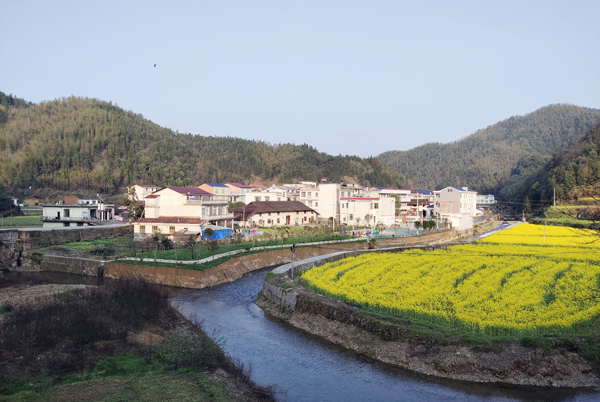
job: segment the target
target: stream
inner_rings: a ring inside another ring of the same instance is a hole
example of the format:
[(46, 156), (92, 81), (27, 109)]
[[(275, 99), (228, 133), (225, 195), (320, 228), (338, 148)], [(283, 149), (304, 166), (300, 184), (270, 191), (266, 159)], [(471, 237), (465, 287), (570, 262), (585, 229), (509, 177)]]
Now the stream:
[(600, 394), (589, 390), (566, 390), (549, 388), (490, 385), (486, 385), (441, 379), (417, 374), (385, 365), (361, 356), (301, 331), (286, 323), (267, 317), (254, 301), (262, 286), (266, 270), (253, 272), (235, 282), (203, 290), (181, 290), (172, 296), (172, 303), (190, 319), (199, 321), (206, 332), (219, 342), (228, 355), (252, 367), (252, 380), (261, 385), (275, 384), (284, 391), (277, 397), (283, 401), (475, 401), (600, 401)]

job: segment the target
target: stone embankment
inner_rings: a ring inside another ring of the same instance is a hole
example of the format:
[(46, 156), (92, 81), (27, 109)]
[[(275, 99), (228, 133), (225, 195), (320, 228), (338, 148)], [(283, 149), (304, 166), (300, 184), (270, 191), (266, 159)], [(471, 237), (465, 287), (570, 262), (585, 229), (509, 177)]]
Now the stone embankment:
[(600, 379), (592, 372), (592, 367), (583, 357), (565, 348), (545, 349), (521, 346), (517, 343), (494, 346), (465, 346), (456, 341), (441, 342), (412, 330), (409, 325), (393, 325), (345, 304), (313, 293), (305, 289), (286, 289), (285, 285), (265, 282), (263, 289), (263, 298), (257, 303), (267, 314), (285, 321), (300, 329), (356, 352), (382, 362), (423, 374), (458, 380), (486, 383), (500, 383), (535, 386), (568, 387), (600, 387)]
[[(573, 351), (565, 348), (543, 349), (523, 346), (517, 343), (509, 343), (492, 347), (460, 345), (459, 341), (442, 342), (411, 329), (410, 323), (399, 321), (397, 326), (392, 321), (384, 322), (379, 318), (359, 310), (352, 306), (317, 294), (294, 283), (291, 279), (292, 263), (275, 268), (274, 273), (279, 275), (265, 279), (262, 291), (264, 297), (257, 304), (272, 316), (282, 319), (298, 328), (354, 351), (380, 361), (427, 375), (466, 381), (556, 387), (600, 387), (600, 379), (593, 373), (592, 366), (582, 357)], [(316, 256), (294, 264), (293, 271), (297, 272), (355, 255), (386, 250), (387, 249), (334, 252), (324, 256)], [(451, 245), (447, 243), (436, 245), (395, 247), (387, 250), (398, 252), (408, 249), (420, 247), (436, 248)]]

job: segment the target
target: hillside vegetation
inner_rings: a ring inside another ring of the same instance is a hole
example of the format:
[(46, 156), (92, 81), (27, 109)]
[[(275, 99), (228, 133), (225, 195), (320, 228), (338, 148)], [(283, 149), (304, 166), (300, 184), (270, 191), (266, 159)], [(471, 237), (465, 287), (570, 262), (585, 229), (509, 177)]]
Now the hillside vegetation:
[(449, 185), (458, 186), (468, 186), (482, 193), (497, 193), (509, 180), (514, 168), (529, 169), (532, 164), (540, 164), (555, 151), (573, 145), (600, 121), (600, 110), (591, 109), (563, 104), (547, 106), (524, 116), (513, 117), (478, 131), (462, 140), (446, 144), (431, 143), (406, 151), (389, 151), (378, 156), (379, 159), (397, 168), (400, 173), (411, 180), (415, 188), (442, 188)]
[(557, 202), (566, 201), (597, 205), (600, 198), (600, 124), (587, 133), (584, 137), (568, 148), (556, 152), (549, 158), (532, 163), (529, 169), (521, 170), (522, 163), (515, 170), (508, 184), (500, 193), (501, 199), (511, 199), (530, 202), (534, 208), (552, 205), (555, 189)]
[(125, 186), (138, 182), (151, 183), (160, 186), (193, 186), (206, 182), (290, 182), (298, 179), (315, 181), (325, 177), (334, 182), (357, 182), (375, 186), (401, 186), (405, 181), (397, 171), (374, 158), (363, 159), (355, 156), (333, 156), (320, 152), (308, 145), (274, 144), (229, 137), (212, 137), (177, 133), (159, 126), (137, 114), (107, 102), (86, 98), (70, 97), (37, 104), (1, 104), (5, 122), (0, 122), (0, 186), (11, 188), (50, 188), (67, 191), (87, 189), (107, 193), (122, 191)]

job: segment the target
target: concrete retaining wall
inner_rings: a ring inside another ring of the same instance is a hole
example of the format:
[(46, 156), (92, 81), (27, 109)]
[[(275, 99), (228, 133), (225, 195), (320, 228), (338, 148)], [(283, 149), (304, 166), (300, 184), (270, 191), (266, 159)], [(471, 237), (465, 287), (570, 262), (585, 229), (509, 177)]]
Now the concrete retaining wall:
[(447, 230), (441, 232), (427, 233), (422, 235), (416, 236), (385, 238), (375, 239), (375, 248), (379, 249), (382, 248), (386, 248), (398, 246), (409, 246), (423, 244), (435, 244), (449, 242), (457, 240), (461, 235), (457, 230)]
[[(246, 273), (267, 267), (290, 263), (292, 258), (291, 252), (287, 248), (246, 255), (229, 260), (215, 267), (202, 271), (198, 271), (190, 269), (131, 264), (111, 262), (105, 264), (103, 272), (104, 276), (112, 278), (135, 277), (141, 277), (153, 283), (179, 287), (199, 289), (233, 281), (240, 278)], [(316, 247), (302, 247), (296, 248), (296, 259), (303, 259), (328, 254), (335, 250), (352, 249), (360, 250), (368, 247), (367, 243), (336, 244), (332, 244)]]
[(40, 268), (44, 271), (61, 272), (68, 273), (91, 276), (99, 276), (102, 267), (107, 261), (102, 261), (89, 259), (68, 257), (45, 255), (41, 264)]

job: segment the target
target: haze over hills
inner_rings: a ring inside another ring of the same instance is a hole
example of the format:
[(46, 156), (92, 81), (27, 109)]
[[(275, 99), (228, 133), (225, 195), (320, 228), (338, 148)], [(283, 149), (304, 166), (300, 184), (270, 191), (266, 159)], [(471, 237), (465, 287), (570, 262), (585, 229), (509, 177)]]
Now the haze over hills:
[(430, 143), (405, 151), (388, 151), (378, 156), (379, 159), (396, 167), (401, 174), (409, 179), (414, 188), (442, 188), (449, 185), (456, 186), (468, 186), (482, 193), (498, 193), (511, 177), (512, 170), (517, 167), (520, 160), (524, 158), (522, 169), (527, 165), (526, 161), (530, 160), (542, 163), (556, 150), (569, 147), (575, 143), (600, 122), (600, 110), (562, 104), (545, 106), (525, 116), (512, 117), (481, 130), (463, 139), (448, 144)]
[(308, 145), (274, 144), (229, 137), (211, 137), (176, 133), (144, 119), (142, 115), (127, 111), (108, 102), (85, 98), (72, 97), (34, 104), (0, 93), (0, 185), (12, 189), (33, 187), (70, 191), (86, 189), (106, 193), (118, 193), (128, 185), (141, 182), (165, 186), (195, 186), (205, 182), (291, 182), (295, 180), (319, 180), (326, 177), (333, 182), (353, 182), (376, 186), (403, 186), (406, 182), (397, 171), (374, 158), (361, 158), (354, 156), (333, 156), (320, 152)]

